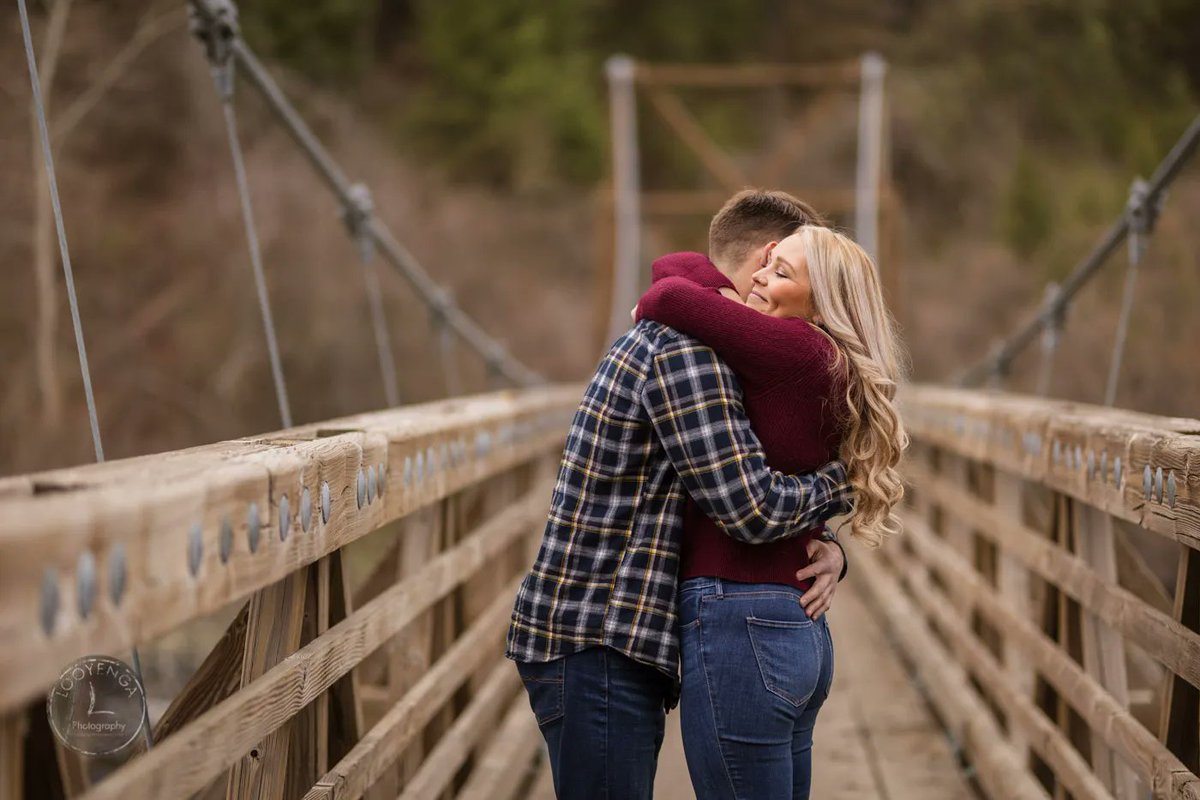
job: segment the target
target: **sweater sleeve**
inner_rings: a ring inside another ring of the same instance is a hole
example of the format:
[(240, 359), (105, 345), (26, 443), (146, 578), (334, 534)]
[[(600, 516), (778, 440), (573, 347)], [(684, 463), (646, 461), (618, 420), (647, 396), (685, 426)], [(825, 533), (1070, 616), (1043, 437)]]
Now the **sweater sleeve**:
[(703, 287), (683, 277), (669, 276), (656, 281), (641, 299), (638, 308), (638, 317), (654, 320), (697, 339), (710, 347), (737, 372), (757, 382), (771, 382), (776, 379), (795, 378), (825, 360), (817, 357), (828, 351), (823, 338), (809, 323), (801, 319), (772, 317), (724, 297), (716, 289)]
[(706, 255), (696, 252), (680, 252), (668, 254), (657, 259), (652, 264), (652, 278), (653, 282), (672, 277), (684, 278), (697, 285), (714, 289), (726, 287), (732, 289), (736, 288), (731, 280), (717, 269)]

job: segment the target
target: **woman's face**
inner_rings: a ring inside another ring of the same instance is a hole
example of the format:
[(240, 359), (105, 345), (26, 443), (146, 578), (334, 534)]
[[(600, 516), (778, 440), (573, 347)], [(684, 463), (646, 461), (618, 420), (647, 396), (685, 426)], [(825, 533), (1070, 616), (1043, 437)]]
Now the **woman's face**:
[(769, 254), (767, 264), (754, 273), (751, 291), (747, 299), (747, 305), (763, 313), (782, 318), (799, 317), (814, 322), (819, 322), (813, 303), (807, 258), (798, 236), (793, 235), (783, 239)]

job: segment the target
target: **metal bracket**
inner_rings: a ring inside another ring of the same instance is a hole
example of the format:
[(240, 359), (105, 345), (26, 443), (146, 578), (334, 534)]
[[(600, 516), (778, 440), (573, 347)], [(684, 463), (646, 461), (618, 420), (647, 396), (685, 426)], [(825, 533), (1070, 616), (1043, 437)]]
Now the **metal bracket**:
[(1043, 318), (1042, 337), (1043, 348), (1052, 349), (1058, 344), (1058, 339), (1065, 324), (1066, 306), (1061, 302), (1062, 294), (1061, 287), (1055, 281), (1046, 286), (1043, 301), (1042, 320)]
[(370, 189), (363, 183), (356, 183), (349, 189), (350, 197), (342, 213), (342, 218), (350, 234), (355, 239), (363, 263), (369, 263), (374, 256), (375, 244), (369, 227), (374, 215), (374, 205)]
[(1149, 184), (1143, 179), (1139, 177), (1132, 182), (1126, 207), (1126, 215), (1129, 221), (1131, 232), (1145, 235), (1151, 232), (1156, 222), (1163, 203), (1165, 192), (1161, 192), (1151, 198), (1149, 194)]
[(210, 62), (213, 79), (220, 97), (223, 101), (231, 99), (233, 92), (233, 43), (240, 35), (237, 6), (231, 0), (195, 0), (189, 8), (189, 31), (204, 45), (207, 58)]

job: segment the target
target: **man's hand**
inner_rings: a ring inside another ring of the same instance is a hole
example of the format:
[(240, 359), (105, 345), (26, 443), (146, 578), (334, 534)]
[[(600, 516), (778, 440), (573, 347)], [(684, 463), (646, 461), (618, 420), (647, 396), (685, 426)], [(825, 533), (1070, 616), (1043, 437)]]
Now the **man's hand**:
[(807, 545), (810, 564), (796, 573), (797, 580), (802, 581), (811, 578), (815, 579), (809, 590), (801, 597), (800, 602), (809, 618), (816, 620), (830, 608), (844, 561), (844, 554), (836, 543), (813, 539)]
[(632, 320), (635, 324), (638, 320), (638, 305), (635, 305), (631, 310), (630, 315)]

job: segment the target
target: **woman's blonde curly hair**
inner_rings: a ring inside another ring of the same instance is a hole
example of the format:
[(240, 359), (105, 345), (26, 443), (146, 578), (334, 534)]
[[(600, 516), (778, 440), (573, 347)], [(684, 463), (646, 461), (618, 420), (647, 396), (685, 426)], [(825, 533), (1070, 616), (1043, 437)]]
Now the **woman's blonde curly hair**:
[(897, 467), (909, 441), (894, 399), (905, 361), (893, 319), (886, 308), (876, 265), (867, 253), (849, 237), (828, 228), (806, 225), (793, 235), (799, 238), (806, 254), (814, 307), (825, 333), (833, 339), (839, 354), (837, 365), (845, 384), (847, 413), (840, 456), (847, 467), (856, 507), (850, 521), (851, 537), (874, 549), (888, 537), (900, 531), (900, 521), (893, 511), (905, 492)]

